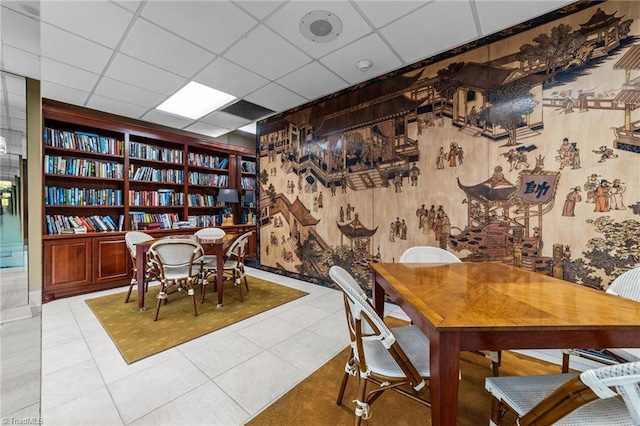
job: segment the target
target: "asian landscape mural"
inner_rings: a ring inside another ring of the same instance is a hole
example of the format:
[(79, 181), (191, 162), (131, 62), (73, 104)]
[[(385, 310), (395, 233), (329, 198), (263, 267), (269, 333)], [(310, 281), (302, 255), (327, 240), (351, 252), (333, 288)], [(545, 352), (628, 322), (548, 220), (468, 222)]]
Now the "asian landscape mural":
[(509, 263), (603, 290), (617, 275), (640, 264), (640, 35), (640, 3), (624, 1), (574, 3), (549, 15), (544, 23), (528, 23), (506, 30), (491, 39), (468, 45), (258, 123), (260, 201), (260, 266), (313, 281), (327, 281), (328, 269), (335, 264), (345, 267), (367, 288), (371, 276), (369, 262), (396, 262), (404, 250), (414, 245), (435, 245), (453, 252), (464, 261)]

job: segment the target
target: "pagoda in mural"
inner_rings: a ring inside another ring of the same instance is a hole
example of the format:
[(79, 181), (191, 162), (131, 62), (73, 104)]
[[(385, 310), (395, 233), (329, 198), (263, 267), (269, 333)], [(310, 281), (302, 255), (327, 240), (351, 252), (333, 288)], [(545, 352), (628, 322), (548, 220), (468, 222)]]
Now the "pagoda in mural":
[(344, 245), (344, 236), (348, 239), (350, 243), (349, 248), (354, 251), (357, 260), (364, 260), (372, 258), (372, 238), (377, 231), (378, 227), (371, 229), (367, 228), (360, 222), (358, 213), (355, 213), (354, 220), (345, 224), (336, 223), (341, 233), (341, 245)]

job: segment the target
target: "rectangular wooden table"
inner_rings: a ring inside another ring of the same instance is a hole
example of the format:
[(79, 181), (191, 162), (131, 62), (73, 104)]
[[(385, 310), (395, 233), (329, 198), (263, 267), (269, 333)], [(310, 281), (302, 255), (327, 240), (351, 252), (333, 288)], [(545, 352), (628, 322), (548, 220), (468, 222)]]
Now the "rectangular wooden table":
[(509, 265), (496, 263), (463, 263), (449, 264), (414, 264), (384, 263), (372, 264), (374, 285), (373, 291), (375, 308), (379, 314), (383, 315), (385, 293), (401, 307), (430, 340), (431, 385), (430, 389), (432, 425), (437, 426), (456, 425), (459, 379), (460, 351), (469, 350), (532, 349), (589, 347), (637, 347), (640, 341), (640, 303)]
[(145, 295), (144, 286), (139, 284), (144, 282), (145, 263), (146, 255), (151, 245), (156, 241), (168, 238), (193, 239), (201, 244), (206, 255), (216, 255), (216, 273), (218, 300), (218, 307), (222, 307), (223, 295), (223, 276), (224, 256), (227, 250), (236, 238), (243, 234), (237, 233), (227, 233), (224, 237), (217, 239), (205, 238), (192, 235), (173, 235), (136, 244), (136, 278), (139, 285), (137, 286), (138, 292), (138, 306), (141, 311), (145, 311)]

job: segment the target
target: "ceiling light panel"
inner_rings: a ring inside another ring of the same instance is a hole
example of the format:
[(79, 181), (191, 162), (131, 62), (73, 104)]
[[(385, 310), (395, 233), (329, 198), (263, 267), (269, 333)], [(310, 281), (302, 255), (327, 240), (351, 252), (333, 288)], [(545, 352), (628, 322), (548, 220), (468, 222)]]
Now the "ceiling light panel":
[(195, 120), (233, 101), (236, 97), (196, 82), (193, 80), (157, 107), (158, 110)]

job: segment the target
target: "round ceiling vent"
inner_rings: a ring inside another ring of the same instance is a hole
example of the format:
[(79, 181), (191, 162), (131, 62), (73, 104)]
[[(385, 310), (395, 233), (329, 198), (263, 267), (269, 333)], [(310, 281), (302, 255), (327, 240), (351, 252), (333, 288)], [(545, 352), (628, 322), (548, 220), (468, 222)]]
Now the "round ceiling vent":
[(307, 13), (301, 20), (299, 26), (300, 31), (305, 38), (313, 42), (322, 43), (332, 41), (338, 37), (342, 31), (342, 23), (338, 16), (337, 16), (331, 12), (318, 10)]

